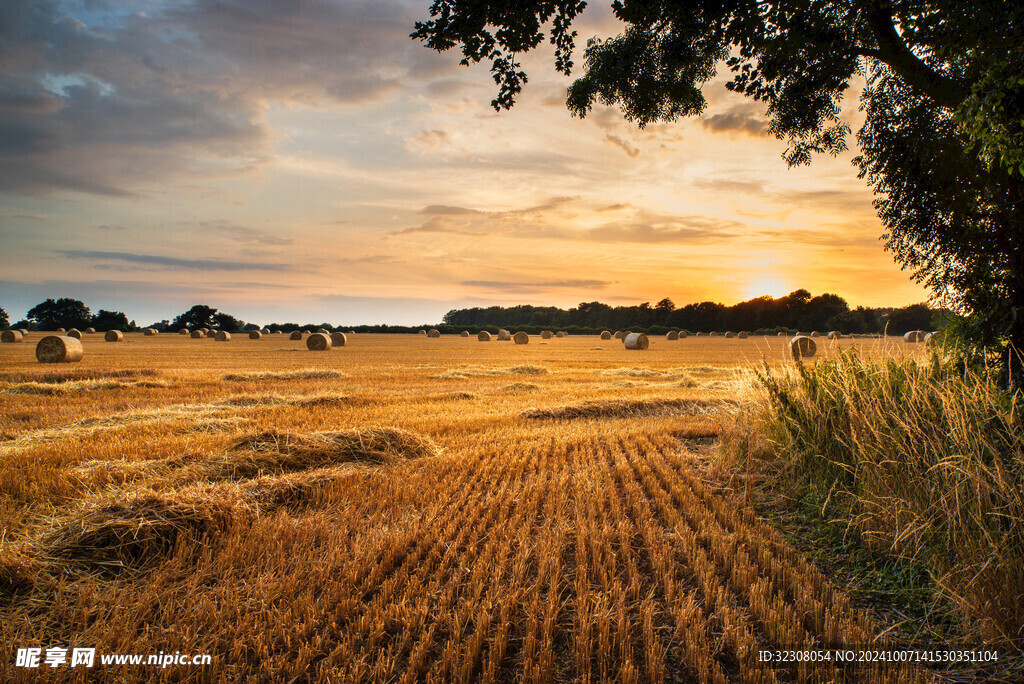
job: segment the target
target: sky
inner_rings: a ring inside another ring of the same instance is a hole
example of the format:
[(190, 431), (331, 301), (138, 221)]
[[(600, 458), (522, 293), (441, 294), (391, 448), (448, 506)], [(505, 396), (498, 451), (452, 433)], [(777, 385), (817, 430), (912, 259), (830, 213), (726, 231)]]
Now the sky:
[[(73, 297), (93, 308), (123, 311), (141, 325), (168, 318), (203, 303), (250, 322), (330, 322), (338, 325), (431, 323), (456, 307), (528, 304), (570, 308), (586, 300), (626, 306), (669, 297), (678, 305), (709, 300), (730, 304), (761, 295), (781, 296), (797, 288), (839, 294), (853, 306), (902, 306), (928, 298), (884, 249), (870, 189), (850, 162), (857, 148), (836, 158), (818, 157), (810, 166), (790, 169), (780, 157), (786, 145), (767, 133), (762, 106), (724, 89), (726, 68), (704, 88), (709, 105), (702, 116), (638, 129), (613, 108), (597, 107), (586, 119), (572, 118), (564, 104), (569, 78), (555, 72), (550, 45), (522, 60), (530, 79), (514, 109), (497, 113), (489, 105), (497, 90), (485, 65), (459, 66), (459, 52), (435, 53), (407, 37), (415, 21), (429, 18), (429, 0), (37, 0), (0, 4), (0, 304), (15, 322), (44, 298)], [(578, 50), (590, 36), (613, 36), (622, 29), (604, 4), (595, 1), (578, 22)], [(853, 96), (842, 114), (856, 131), (862, 119)]]

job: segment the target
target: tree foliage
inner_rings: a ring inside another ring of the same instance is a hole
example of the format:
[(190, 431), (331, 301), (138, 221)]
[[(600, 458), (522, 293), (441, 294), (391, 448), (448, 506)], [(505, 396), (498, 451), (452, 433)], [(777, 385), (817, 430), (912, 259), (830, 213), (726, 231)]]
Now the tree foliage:
[(55, 300), (51, 298), (35, 306), (27, 312), (27, 318), (35, 323), (41, 330), (55, 330), (59, 328), (69, 329), (74, 328), (84, 329), (91, 324), (92, 317), (90, 309), (81, 301), (69, 298), (62, 298)]
[(5, 328), (9, 327), (9, 318), (7, 312), (0, 306), (0, 327)]
[[(617, 37), (589, 40), (585, 53), (585, 70), (568, 89), (567, 104), (572, 113), (584, 117), (596, 103), (620, 106), (626, 118), (642, 126), (704, 111), (706, 103), (701, 89), (723, 61), (732, 74), (727, 87), (765, 104), (772, 134), (789, 144), (783, 157), (790, 165), (807, 164), (818, 153), (838, 154), (846, 149), (850, 129), (840, 116), (843, 97), (855, 76), (868, 80), (860, 102), (868, 117), (857, 137), (862, 152), (854, 161), (875, 190), (887, 248), (939, 301), (970, 318), (967, 327), (976, 342), (989, 350), (1009, 343), (1024, 350), (1024, 158), (1024, 6), (1017, 0), (977, 0), (968, 7), (952, 0), (615, 0), (611, 8), (626, 27)], [(556, 48), (555, 67), (570, 74), (576, 34), (570, 29), (585, 3), (569, 1), (435, 0), (429, 21), (417, 22), (413, 36), (437, 51), (461, 47), (464, 63), (488, 61), (500, 91), (492, 103), (496, 109), (511, 107), (527, 78), (515, 57), (549, 39)]]
[(215, 319), (214, 317), (217, 313), (217, 309), (204, 305), (194, 305), (187, 311), (177, 316), (171, 324), (171, 328), (175, 330), (182, 328), (194, 329), (215, 327)]
[(125, 313), (100, 309), (93, 318), (91, 324), (96, 330), (101, 331), (118, 330), (124, 332), (128, 332), (131, 326)]

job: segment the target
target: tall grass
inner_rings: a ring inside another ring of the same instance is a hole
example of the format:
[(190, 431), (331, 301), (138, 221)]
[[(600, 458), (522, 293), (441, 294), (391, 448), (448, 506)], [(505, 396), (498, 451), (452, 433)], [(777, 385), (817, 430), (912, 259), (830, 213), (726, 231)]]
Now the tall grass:
[(767, 365), (754, 376), (760, 408), (724, 437), (726, 454), (750, 472), (830, 518), (844, 520), (867, 546), (927, 566), (942, 604), (961, 619), (964, 636), (1024, 650), (1024, 427), (1021, 419), (1022, 397), (1007, 394), (989, 373), (971, 371), (935, 353), (923, 364), (911, 359), (867, 360), (853, 348), (836, 357), (792, 370), (772, 371)]

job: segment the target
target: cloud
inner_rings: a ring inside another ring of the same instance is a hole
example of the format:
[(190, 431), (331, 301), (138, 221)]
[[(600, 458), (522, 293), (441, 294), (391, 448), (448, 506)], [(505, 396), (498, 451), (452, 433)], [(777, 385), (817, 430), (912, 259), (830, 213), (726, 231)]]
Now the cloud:
[(701, 117), (700, 122), (705, 129), (714, 132), (741, 133), (757, 137), (765, 137), (769, 135), (766, 121), (757, 116), (757, 106), (752, 104), (739, 104), (732, 107), (724, 113)]
[(154, 255), (86, 250), (56, 250), (56, 253), (68, 258), (98, 260), (108, 260), (192, 270), (214, 270), (225, 271), (258, 270), (286, 271), (295, 269), (291, 265), (279, 263), (267, 263), (196, 259), (186, 259)]
[(270, 104), (329, 106), (379, 102), (400, 90), (415, 90), (428, 81), (435, 92), (458, 87), (443, 77), (457, 69), (456, 61), (428, 50), (408, 38), (409, 29), (424, 9), (404, 0), (378, 0), (374, 2), (333, 2), (326, 0), (197, 0), (187, 3), (139, 3), (134, 0), (76, 3), (51, 2), (0, 3), (0, 26), (4, 26), (3, 71), (0, 77), (0, 192), (29, 195), (64, 190), (123, 197), (135, 196), (141, 188), (175, 179), (220, 177), (248, 173), (271, 159), (275, 135), (265, 119)]
[(640, 155), (640, 150), (626, 140), (618, 136), (611, 133), (606, 133), (605, 140), (620, 148), (631, 158), (635, 158)]
[(420, 210), (419, 214), (434, 215), (457, 215), (478, 214), (485, 213), (478, 210), (455, 206), (439, 205), (429, 205)]
[(230, 223), (225, 221), (198, 222), (196, 225), (203, 233), (218, 234), (238, 243), (272, 246), (280, 246), (293, 244), (294, 240), (290, 238), (285, 238), (255, 229)]
[(539, 288), (604, 288), (612, 283), (608, 281), (594, 280), (571, 280), (551, 281), (532, 283), (520, 283), (508, 281), (483, 281), (472, 280), (468, 281), (462, 281), (460, 285), (491, 288), (498, 289), (513, 289), (522, 287)]
[(437, 151), (443, 148), (448, 148), (452, 146), (452, 141), (448, 132), (440, 129), (432, 129), (421, 132), (406, 142), (406, 148), (411, 151), (422, 150)]

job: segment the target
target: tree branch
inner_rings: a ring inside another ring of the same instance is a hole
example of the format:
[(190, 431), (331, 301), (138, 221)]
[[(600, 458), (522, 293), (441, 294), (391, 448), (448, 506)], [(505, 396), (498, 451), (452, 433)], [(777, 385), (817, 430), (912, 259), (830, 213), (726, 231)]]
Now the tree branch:
[(868, 25), (873, 33), (878, 44), (877, 54), (870, 55), (887, 65), (903, 79), (910, 86), (931, 98), (939, 105), (955, 109), (967, 96), (968, 90), (952, 79), (937, 72), (929, 67), (908, 48), (897, 32), (895, 27), (890, 4), (887, 0), (873, 0), (868, 7), (866, 15)]

